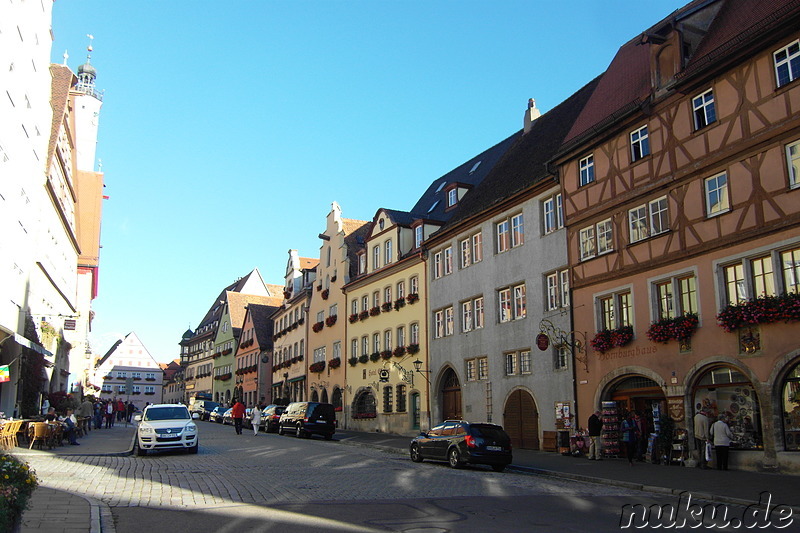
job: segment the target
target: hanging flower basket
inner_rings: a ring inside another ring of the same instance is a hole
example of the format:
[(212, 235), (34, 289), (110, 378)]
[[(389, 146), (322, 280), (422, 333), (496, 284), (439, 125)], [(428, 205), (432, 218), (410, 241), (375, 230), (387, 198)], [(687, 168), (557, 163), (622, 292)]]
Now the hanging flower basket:
[(331, 327), (336, 324), (337, 320), (337, 315), (332, 315), (328, 317), (327, 317), (325, 321), (325, 324), (329, 327)]
[(381, 306), (382, 313), (383, 312), (389, 312), (392, 310), (393, 306), (394, 305), (390, 302), (384, 302)]
[(800, 321), (800, 294), (791, 293), (778, 296), (764, 296), (734, 305), (729, 305), (722, 309), (716, 317), (719, 326), (727, 332), (732, 332), (744, 326), (773, 323), (783, 321), (787, 323)]
[(309, 366), (309, 371), (313, 373), (321, 373), (325, 368), (325, 361), (319, 361)]
[(407, 303), (412, 304), (419, 300), (419, 295), (416, 293), (411, 293), (406, 297)]
[(341, 365), (341, 359), (337, 357), (332, 359), (328, 362), (328, 367), (331, 369), (335, 369), (340, 367)]
[(352, 313), (354, 314), (349, 315), (348, 319), (350, 323), (354, 323), (358, 321), (359, 319), (359, 315), (356, 313)]

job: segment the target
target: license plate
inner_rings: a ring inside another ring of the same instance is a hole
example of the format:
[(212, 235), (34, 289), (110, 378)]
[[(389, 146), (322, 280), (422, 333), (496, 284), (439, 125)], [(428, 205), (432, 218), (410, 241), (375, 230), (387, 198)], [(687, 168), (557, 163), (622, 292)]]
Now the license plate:
[(485, 448), (489, 451), (502, 451), (502, 447), (498, 446), (488, 446)]

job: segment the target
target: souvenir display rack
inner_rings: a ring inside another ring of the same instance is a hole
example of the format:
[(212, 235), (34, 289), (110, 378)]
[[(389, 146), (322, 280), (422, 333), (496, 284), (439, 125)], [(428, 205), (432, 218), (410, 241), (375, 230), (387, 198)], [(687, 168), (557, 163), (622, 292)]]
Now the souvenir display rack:
[(620, 424), (617, 403), (613, 401), (604, 401), (601, 405), (601, 414), (603, 425), (601, 436), (604, 457), (620, 457)]

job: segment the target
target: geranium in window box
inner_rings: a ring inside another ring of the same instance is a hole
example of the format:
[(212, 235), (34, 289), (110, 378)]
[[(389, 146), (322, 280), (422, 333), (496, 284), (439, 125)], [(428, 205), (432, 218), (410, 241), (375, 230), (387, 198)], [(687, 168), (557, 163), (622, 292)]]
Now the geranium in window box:
[(412, 355), (418, 353), (420, 349), (419, 344), (411, 344), (406, 347), (408, 353)]
[(348, 359), (348, 363), (352, 366), (357, 366), (355, 365), (359, 362), (359, 358), (354, 356)]
[(383, 312), (389, 312), (392, 310), (393, 306), (391, 302), (384, 302), (381, 306), (382, 313)]
[(290, 298), (292, 293), (289, 291), (284, 291), (283, 294), (285, 299), (289, 299)]
[(142, 394), (138, 391), (135, 391), (130, 394), (134, 395), (137, 395)]
[(317, 332), (321, 331), (324, 327), (324, 322), (320, 321), (321, 322), (317, 322), (312, 325), (312, 330), (315, 332)]
[(406, 298), (400, 297), (394, 301), (394, 309), (397, 310), (405, 306), (406, 302)]
[(356, 313), (352, 313), (354, 314), (349, 315), (348, 319), (350, 323), (354, 323), (358, 321), (359, 319), (359, 315)]
[(340, 367), (341, 363), (341, 359), (339, 357), (331, 359), (328, 363), (328, 365), (330, 369), (335, 369)]
[(367, 363), (369, 360), (369, 356), (366, 354), (362, 354), (362, 355), (358, 357), (358, 361), (363, 364), (363, 363)]
[(390, 350), (385, 350), (380, 353), (381, 358), (382, 358), (385, 360), (387, 360), (391, 358), (393, 354), (394, 353)]
[(106, 380), (110, 380), (114, 378), (114, 376), (112, 375), (106, 375), (102, 377), (104, 378), (102, 379)]
[(320, 361), (315, 363), (314, 363), (309, 366), (309, 371), (315, 373), (320, 373), (324, 371), (325, 367), (325, 361)]
[(220, 376), (220, 378), (221, 381), (226, 381), (231, 379), (232, 378), (232, 374), (231, 373), (227, 373)]
[(317, 291), (321, 291), (322, 289), (322, 285), (317, 285), (316, 288)]
[(369, 358), (372, 362), (376, 362), (380, 359), (381, 355), (380, 352), (372, 352), (374, 353), (370, 354)]
[(651, 341), (656, 342), (666, 343), (674, 339), (682, 343), (687, 342), (696, 331), (699, 321), (697, 314), (693, 313), (688, 313), (680, 317), (660, 319), (649, 326), (647, 336)]
[(612, 331), (612, 341), (615, 347), (621, 347), (627, 345), (633, 338), (633, 330), (632, 326), (622, 326)]
[(133, 377), (132, 380), (135, 381), (140, 381), (143, 379), (140, 377)]
[(323, 300), (327, 300), (329, 296), (329, 289), (326, 289), (321, 292), (321, 295), (323, 299)]
[(800, 321), (800, 294), (792, 293), (778, 296), (764, 296), (737, 304), (727, 306), (720, 311), (716, 318), (719, 326), (727, 332), (733, 332), (740, 328), (751, 325), (766, 324), (782, 321), (786, 323)]
[(126, 380), (127, 378), (123, 376), (117, 376), (116, 380)]
[(406, 298), (406, 299), (409, 304), (413, 304), (419, 300), (419, 296), (418, 293), (410, 293)]
[(366, 311), (366, 310), (359, 313), (359, 320), (361, 320), (362, 321), (368, 319), (370, 315), (369, 311)]
[(155, 392), (146, 392), (143, 394), (148, 395), (155, 395)]
[(590, 342), (593, 349), (598, 352), (603, 353), (613, 348), (612, 334), (612, 330), (605, 329), (598, 331), (594, 337)]
[(297, 324), (301, 325), (304, 324), (304, 316), (303, 318), (302, 316), (298, 319)]
[(155, 381), (155, 378), (153, 377), (148, 377), (144, 379), (147, 381)]
[(325, 324), (329, 327), (331, 327), (336, 324), (338, 316), (336, 315), (331, 315), (325, 319)]
[(394, 349), (393, 354), (396, 357), (401, 357), (406, 354), (406, 348), (403, 346), (399, 346)]
[(380, 314), (381, 312), (380, 307), (376, 306), (374, 307), (372, 307), (369, 311), (369, 315), (372, 316), (376, 316)]

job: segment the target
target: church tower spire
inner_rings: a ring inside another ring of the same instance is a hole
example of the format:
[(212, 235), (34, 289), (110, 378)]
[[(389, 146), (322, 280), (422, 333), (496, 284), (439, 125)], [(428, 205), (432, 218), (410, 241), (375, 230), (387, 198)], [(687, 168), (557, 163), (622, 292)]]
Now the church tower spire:
[(86, 62), (78, 67), (78, 74), (77, 72), (78, 81), (75, 87), (76, 91), (92, 96), (102, 101), (102, 94), (96, 91), (95, 83), (97, 72), (93, 65), (91, 65), (91, 52), (93, 51), (92, 42), (94, 38), (92, 34), (86, 34), (89, 39), (89, 44), (87, 47), (87, 58)]

